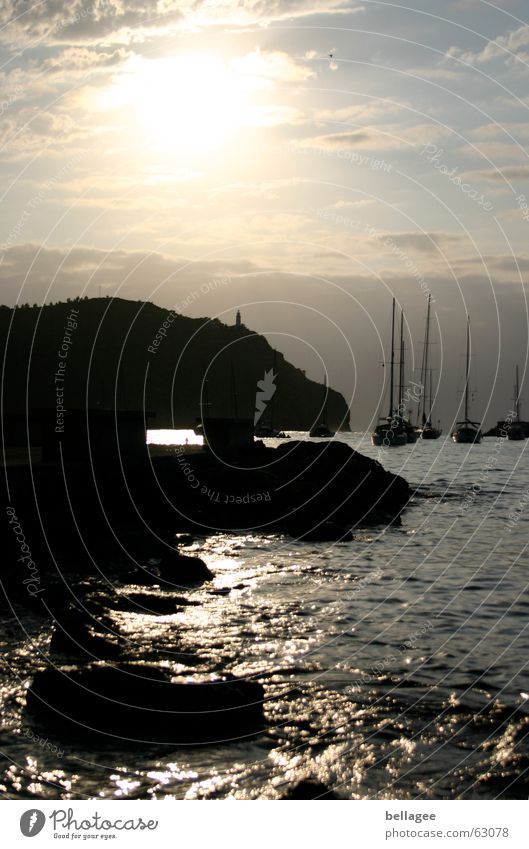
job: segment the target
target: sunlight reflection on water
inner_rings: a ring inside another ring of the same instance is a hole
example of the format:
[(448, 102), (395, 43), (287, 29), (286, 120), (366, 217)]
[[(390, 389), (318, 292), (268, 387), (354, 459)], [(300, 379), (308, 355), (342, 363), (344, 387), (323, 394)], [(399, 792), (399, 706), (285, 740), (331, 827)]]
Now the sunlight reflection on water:
[[(482, 477), (495, 441), (486, 439), (469, 450), (445, 440), (385, 452), (384, 466), (404, 476), (418, 489), (399, 526), (356, 529), (353, 543), (335, 545), (293, 542), (289, 537), (271, 534), (221, 534), (195, 539), (185, 551), (202, 556), (215, 574), (213, 583), (188, 591), (185, 598), (199, 606), (182, 606), (175, 614), (154, 617), (142, 613), (114, 612), (113, 620), (126, 641), (128, 659), (159, 659), (176, 672), (215, 669), (259, 677), (266, 687), (268, 727), (255, 739), (205, 748), (190, 747), (162, 755), (150, 752), (94, 751), (60, 743), (65, 753), (60, 758), (17, 731), (29, 675), (44, 662), (37, 652), (47, 650), (48, 636), (41, 621), (28, 616), (24, 641), (9, 621), (0, 626), (0, 640), (7, 663), (0, 666), (4, 723), (0, 738), (7, 762), (1, 783), (8, 798), (133, 795), (142, 798), (279, 798), (288, 782), (310, 777), (334, 787), (343, 798), (407, 798), (411, 796), (492, 798), (529, 768), (529, 759), (522, 743), (529, 728), (527, 686), (528, 628), (527, 521), (524, 513), (509, 530), (505, 519), (529, 489), (529, 468), (524, 442), (502, 445), (502, 463)], [(340, 438), (374, 458), (380, 454), (365, 437), (352, 434)], [(481, 475), (481, 487), (474, 497), (467, 496)]]

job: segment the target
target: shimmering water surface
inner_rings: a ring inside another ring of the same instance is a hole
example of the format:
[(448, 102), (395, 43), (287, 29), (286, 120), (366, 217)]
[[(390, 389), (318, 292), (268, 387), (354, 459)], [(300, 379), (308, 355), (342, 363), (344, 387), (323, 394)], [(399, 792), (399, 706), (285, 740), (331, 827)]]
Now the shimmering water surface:
[(323, 782), (343, 798), (527, 798), (529, 794), (529, 659), (528, 534), (529, 477), (528, 444), (487, 439), (479, 446), (455, 445), (446, 438), (381, 452), (364, 436), (357, 434), (338, 437), (406, 478), (416, 490), (399, 526), (356, 529), (354, 542), (334, 544), (301, 543), (276, 535), (215, 535), (196, 539), (187, 550), (201, 554), (216, 575), (214, 582), (187, 594), (198, 603), (170, 617), (115, 613), (116, 627), (130, 638), (129, 657), (152, 660), (160, 646), (176, 669), (218, 669), (255, 677), (265, 685), (267, 726), (259, 736), (216, 745), (181, 747), (166, 752), (81, 749), (48, 734), (48, 743), (33, 737), (23, 713), (24, 693), (33, 671), (44, 666), (49, 635), (41, 620), (29, 614), (24, 621), (6, 620), (1, 626), (3, 723), (0, 740), (3, 757), (2, 791), (9, 798), (129, 798), (279, 798), (290, 783), (309, 777)]

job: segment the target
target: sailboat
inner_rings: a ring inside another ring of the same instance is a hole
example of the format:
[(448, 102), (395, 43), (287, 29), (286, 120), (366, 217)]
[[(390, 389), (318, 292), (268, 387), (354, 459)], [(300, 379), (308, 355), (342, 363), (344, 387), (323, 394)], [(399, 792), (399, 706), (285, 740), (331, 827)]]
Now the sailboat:
[[(378, 424), (371, 436), (373, 445), (377, 446), (394, 447), (406, 445), (408, 441), (407, 433), (403, 426), (400, 418), (395, 414), (394, 407), (394, 367), (395, 353), (394, 349), (395, 343), (395, 298), (393, 298), (392, 307), (391, 344), (390, 374), (389, 389), (389, 406), (388, 415), (382, 424)], [(401, 339), (401, 364), (402, 362), (402, 337)]]
[(402, 427), (406, 433), (407, 443), (415, 443), (417, 440), (417, 434), (415, 429), (409, 420), (405, 416), (405, 409), (406, 403), (404, 395), (405, 361), (404, 363), (404, 320), (403, 311), (401, 308), (400, 333), (400, 353), (399, 376), (399, 386), (398, 417)]
[[(422, 398), (421, 411), (422, 409), (422, 426), (419, 430), (421, 439), (436, 439), (440, 437), (442, 430), (433, 426), (431, 421), (432, 411), (432, 370), (428, 365), (428, 360), (430, 340), (429, 338), (430, 324), (431, 295), (428, 296), (426, 322), (422, 365), (421, 372)], [(426, 387), (428, 382), (428, 392)]]
[(308, 434), (312, 438), (323, 438), (325, 439), (335, 437), (335, 432), (331, 430), (327, 425), (326, 420), (327, 387), (327, 382), (326, 375), (324, 375), (324, 394), (322, 408), (322, 417), (320, 423), (313, 426)]
[(482, 434), (479, 423), (471, 421), (469, 417), (469, 379), (470, 357), (470, 317), (467, 315), (467, 331), (465, 385), (465, 408), (464, 406), (465, 417), (463, 421), (456, 423), (456, 428), (452, 434), (452, 438), (454, 442), (459, 443), (476, 444), (481, 442)]
[[(442, 434), (442, 430), (439, 426), (435, 427), (431, 421), (431, 412), (432, 408), (431, 404), (432, 392), (432, 373), (430, 369), (428, 377), (429, 388), (428, 397), (428, 404), (427, 408), (429, 413), (423, 412), (422, 417), (422, 426), (420, 430), (420, 439), (438, 439)], [(437, 424), (439, 425), (439, 420)]]
[(510, 441), (519, 441), (526, 438), (525, 430), (520, 420), (520, 403), (519, 390), (518, 367), (516, 365), (515, 372), (514, 401), (516, 418), (511, 423), (507, 434)]

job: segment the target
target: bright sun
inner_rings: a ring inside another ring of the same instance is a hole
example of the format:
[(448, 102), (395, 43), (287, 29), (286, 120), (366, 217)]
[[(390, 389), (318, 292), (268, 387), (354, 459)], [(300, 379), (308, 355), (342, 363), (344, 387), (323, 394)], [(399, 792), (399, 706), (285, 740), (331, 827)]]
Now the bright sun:
[(171, 58), (151, 59), (139, 58), (132, 61), (106, 94), (105, 104), (108, 109), (125, 109), (137, 124), (151, 150), (161, 152), (172, 150), (178, 153), (202, 152), (216, 148), (226, 143), (243, 123), (248, 94), (243, 79), (228, 68), (222, 60), (211, 54), (189, 54)]

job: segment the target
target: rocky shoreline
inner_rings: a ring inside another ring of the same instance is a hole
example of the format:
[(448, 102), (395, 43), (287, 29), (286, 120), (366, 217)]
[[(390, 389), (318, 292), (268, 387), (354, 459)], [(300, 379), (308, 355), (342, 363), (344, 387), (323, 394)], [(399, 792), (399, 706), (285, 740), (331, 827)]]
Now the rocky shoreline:
[(266, 683), (235, 677), (223, 663), (201, 655), (199, 633), (195, 654), (158, 644), (132, 658), (119, 624), (119, 614), (135, 615), (140, 630), (143, 616), (164, 617), (201, 602), (192, 597), (196, 588), (210, 584), (214, 576), (203, 560), (178, 549), (216, 531), (240, 533), (258, 528), (259, 532), (289, 535), (297, 539), (354, 545), (354, 528), (397, 521), (411, 494), (407, 483), (342, 443), (292, 442), (271, 450), (258, 442), (252, 451), (219, 461), (207, 451), (187, 452), (100, 467), (48, 464), (7, 469), (6, 520), (3, 524), (4, 549), (7, 553), (2, 570), (3, 605), (17, 618), (25, 608), (49, 621), (52, 633), (48, 651), (28, 687), (26, 712), (28, 724), (54, 733), (59, 739), (84, 737), (97, 746), (114, 739), (138, 746), (191, 745), (232, 740), (261, 733), (266, 724)]

